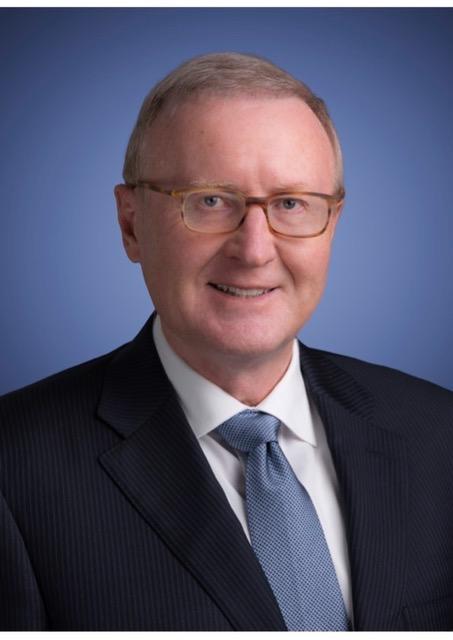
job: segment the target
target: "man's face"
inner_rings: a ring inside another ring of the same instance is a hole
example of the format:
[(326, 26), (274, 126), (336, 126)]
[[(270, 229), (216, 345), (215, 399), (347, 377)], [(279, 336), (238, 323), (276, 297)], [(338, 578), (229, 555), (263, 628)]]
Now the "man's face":
[[(247, 359), (269, 358), (288, 350), (293, 338), (308, 319), (317, 305), (325, 286), (331, 243), (338, 215), (334, 212), (325, 234), (312, 238), (290, 238), (276, 236), (270, 231), (263, 210), (256, 204), (249, 207), (245, 220), (237, 230), (226, 234), (204, 234), (188, 230), (181, 219), (179, 203), (172, 197), (140, 189), (132, 190), (122, 187), (116, 189), (125, 249), (132, 261), (140, 261), (148, 289), (160, 317), (165, 336), (178, 353), (180, 344), (208, 357), (225, 356)], [(275, 192), (301, 190), (332, 194), (335, 180), (335, 163), (333, 151), (326, 133), (310, 109), (298, 98), (201, 97), (179, 107), (173, 116), (161, 114), (151, 127), (143, 155), (141, 178), (167, 189), (190, 187), (194, 184), (227, 184), (248, 195), (267, 196)], [(270, 290), (257, 297), (234, 296), (215, 287), (220, 284), (247, 290)]]

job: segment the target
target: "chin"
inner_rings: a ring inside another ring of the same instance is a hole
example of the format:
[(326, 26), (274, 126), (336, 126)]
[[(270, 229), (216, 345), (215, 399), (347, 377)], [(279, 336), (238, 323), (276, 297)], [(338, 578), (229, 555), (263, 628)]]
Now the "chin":
[(276, 332), (275, 327), (265, 329), (264, 327), (254, 326), (245, 326), (241, 323), (240, 326), (224, 328), (223, 330), (212, 331), (205, 331), (203, 335), (203, 339), (209, 351), (222, 353), (226, 356), (241, 358), (254, 358), (270, 356), (284, 350), (291, 343), (295, 335), (291, 332), (284, 333), (280, 331)]

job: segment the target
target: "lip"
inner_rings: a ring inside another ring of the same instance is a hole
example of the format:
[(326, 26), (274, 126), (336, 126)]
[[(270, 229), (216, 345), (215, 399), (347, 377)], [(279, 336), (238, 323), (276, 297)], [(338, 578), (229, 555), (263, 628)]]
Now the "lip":
[(258, 283), (249, 283), (245, 284), (241, 283), (233, 283), (221, 281), (210, 281), (206, 283), (212, 287), (219, 285), (226, 287), (247, 290), (267, 290), (271, 291), (279, 287), (272, 285), (263, 285), (262, 283), (256, 284)]
[[(252, 285), (242, 286), (220, 283), (209, 282), (209, 288), (224, 300), (233, 301), (243, 303), (258, 303), (267, 299), (274, 294), (277, 288), (275, 287), (251, 286)], [(256, 295), (241, 295), (230, 293), (219, 288), (215, 285), (221, 285), (219, 286), (249, 291), (264, 291)]]

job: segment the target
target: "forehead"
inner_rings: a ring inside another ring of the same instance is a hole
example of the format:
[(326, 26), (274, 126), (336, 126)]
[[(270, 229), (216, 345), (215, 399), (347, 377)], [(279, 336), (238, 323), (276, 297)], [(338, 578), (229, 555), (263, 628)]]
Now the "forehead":
[(187, 181), (229, 181), (241, 187), (240, 181), (260, 183), (280, 179), (307, 181), (313, 189), (330, 189), (335, 171), (335, 159), (331, 143), (322, 125), (308, 106), (298, 97), (208, 97), (201, 95), (178, 106), (161, 112), (147, 133), (142, 150), (142, 165), (148, 178)]

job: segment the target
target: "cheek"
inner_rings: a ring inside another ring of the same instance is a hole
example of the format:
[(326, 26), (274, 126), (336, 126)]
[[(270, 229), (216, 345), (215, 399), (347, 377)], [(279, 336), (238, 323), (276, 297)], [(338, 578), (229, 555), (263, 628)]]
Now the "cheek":
[(287, 256), (286, 265), (292, 275), (296, 288), (307, 294), (312, 291), (316, 291), (324, 285), (328, 268), (330, 253), (330, 242), (319, 243), (318, 239), (307, 240), (303, 246), (297, 247)]
[(143, 268), (151, 275), (157, 273), (160, 275), (176, 270), (178, 263), (183, 259), (176, 247), (182, 248), (182, 242), (178, 237), (181, 233), (179, 227), (180, 222), (174, 212), (165, 210), (159, 211), (150, 209), (143, 218), (143, 223), (141, 226), (141, 231), (140, 242)]
[(205, 271), (221, 250), (221, 243), (213, 236), (197, 234), (185, 228), (179, 219), (171, 224), (160, 216), (158, 220), (151, 220), (144, 235), (146, 239), (146, 247), (142, 242), (143, 252), (142, 265), (149, 287), (166, 290), (168, 295), (182, 295), (182, 292), (192, 287), (196, 288), (203, 280)]

